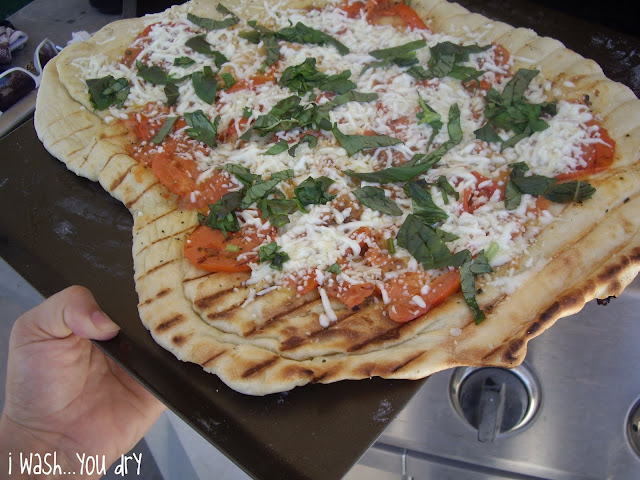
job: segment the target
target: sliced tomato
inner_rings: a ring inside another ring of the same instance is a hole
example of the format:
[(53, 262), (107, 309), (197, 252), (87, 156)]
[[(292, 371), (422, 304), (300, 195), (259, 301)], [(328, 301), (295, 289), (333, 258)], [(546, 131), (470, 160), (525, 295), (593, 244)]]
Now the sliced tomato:
[(485, 204), (494, 195), (496, 191), (501, 191), (500, 198), (504, 198), (504, 192), (506, 187), (506, 183), (502, 177), (499, 177), (498, 180), (492, 180), (476, 171), (471, 172), (476, 178), (476, 189), (466, 188), (463, 193), (462, 204), (463, 212), (472, 213), (478, 208)]
[(250, 271), (249, 262), (256, 259), (257, 255), (256, 248), (263, 243), (268, 236), (275, 237), (275, 229), (271, 227), (265, 230), (259, 230), (254, 227), (246, 227), (236, 232), (231, 232), (225, 237), (222, 231), (200, 225), (190, 234), (185, 244), (184, 255), (187, 260), (200, 269), (213, 272), (235, 272)]
[[(615, 155), (616, 142), (610, 136), (607, 130), (600, 125), (598, 129), (599, 139), (605, 143), (598, 142), (587, 145), (582, 148), (582, 157), (586, 164), (585, 166), (580, 168), (573, 172), (565, 174), (561, 174), (555, 177), (558, 181), (566, 181), (578, 179), (590, 176), (610, 168), (614, 161)], [(594, 120), (588, 124), (589, 126), (598, 125)]]
[(375, 286), (373, 283), (351, 284), (345, 282), (342, 284), (338, 284), (334, 282), (333, 286), (325, 287), (328, 295), (341, 301), (349, 308), (353, 308), (361, 304), (369, 297), (375, 293)]
[(365, 9), (367, 12), (367, 19), (369, 23), (377, 25), (391, 24), (391, 25), (413, 29), (430, 30), (415, 10), (402, 2), (394, 3), (388, 0), (368, 0)]
[(276, 83), (276, 77), (275, 73), (276, 69), (276, 65), (275, 64), (271, 66), (263, 73), (258, 72), (253, 75), (247, 79), (241, 79), (236, 82), (233, 86), (226, 90), (227, 93), (231, 93), (246, 89), (252, 89), (256, 86), (261, 85), (268, 83)]
[[(387, 311), (390, 318), (399, 323), (404, 323), (410, 321), (427, 312), (458, 291), (460, 287), (460, 275), (458, 270), (453, 270), (441, 275), (429, 283), (429, 289), (425, 294), (421, 293), (423, 279), (421, 274), (410, 272), (400, 277), (391, 280), (386, 283), (385, 288), (390, 300)], [(425, 305), (417, 302), (415, 297), (419, 297)]]
[(308, 271), (304, 271), (295, 275), (287, 277), (285, 280), (285, 284), (294, 290), (299, 295), (303, 296), (309, 293), (319, 286), (314, 273)]
[(232, 119), (227, 128), (223, 131), (219, 133), (216, 138), (219, 143), (225, 143), (229, 141), (238, 137), (238, 129), (243, 130), (249, 122), (249, 118), (242, 117), (236, 121), (236, 119)]

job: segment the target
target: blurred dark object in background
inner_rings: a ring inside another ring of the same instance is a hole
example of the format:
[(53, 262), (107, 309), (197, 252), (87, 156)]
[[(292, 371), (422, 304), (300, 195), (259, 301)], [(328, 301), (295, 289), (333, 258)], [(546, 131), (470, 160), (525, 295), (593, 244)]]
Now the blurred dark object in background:
[(100, 12), (104, 14), (114, 14), (121, 13), (122, 11), (123, 0), (89, 0), (89, 4)]
[[(166, 9), (171, 6), (180, 4), (185, 3), (186, 0), (181, 1), (161, 0), (137, 0), (137, 16), (141, 16), (149, 13), (153, 13), (160, 12)], [(224, 4), (224, 0), (222, 3)]]

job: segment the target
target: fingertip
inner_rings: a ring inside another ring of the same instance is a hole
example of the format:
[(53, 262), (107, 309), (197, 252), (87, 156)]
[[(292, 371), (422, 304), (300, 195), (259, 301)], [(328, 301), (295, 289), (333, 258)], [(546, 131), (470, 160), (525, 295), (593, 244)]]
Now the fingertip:
[(93, 324), (96, 328), (99, 333), (98, 334), (100, 338), (93, 338), (99, 340), (106, 340), (112, 338), (117, 335), (118, 332), (121, 328), (114, 322), (101, 310), (97, 310), (92, 313), (90, 317)]

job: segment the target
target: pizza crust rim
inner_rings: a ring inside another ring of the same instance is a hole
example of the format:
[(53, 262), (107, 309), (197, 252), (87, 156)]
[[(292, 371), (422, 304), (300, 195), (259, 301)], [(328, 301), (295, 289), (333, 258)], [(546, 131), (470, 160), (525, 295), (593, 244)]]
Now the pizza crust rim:
[[(515, 28), (494, 21), (496, 38), (486, 38), (502, 44), (515, 56), (531, 59), (551, 71), (555, 57), (574, 60), (566, 70), (550, 80), (560, 85), (568, 80), (586, 91), (600, 90), (601, 94), (593, 98), (595, 110), (606, 112), (604, 123), (620, 146), (619, 154), (627, 161), (618, 164), (628, 179), (623, 184), (637, 187), (623, 193), (623, 186), (611, 186), (615, 207), (601, 224), (589, 229), (576, 241), (589, 245), (611, 228), (624, 223), (620, 245), (589, 265), (599, 265), (593, 273), (574, 283), (552, 302), (540, 302), (532, 319), (529, 315), (515, 323), (510, 317), (497, 336), (494, 320), (500, 316), (494, 312), (479, 326), (474, 326), (469, 312), (460, 308), (460, 296), (455, 296), (426, 315), (430, 320), (406, 326), (397, 343), (358, 353), (334, 353), (303, 359), (285, 357), (267, 344), (246, 344), (243, 337), (216, 329), (204, 323), (183, 294), (184, 265), (181, 252), (185, 233), (196, 224), (195, 213), (177, 210), (153, 175), (126, 154), (127, 132), (121, 128), (107, 126), (83, 104), (81, 94), (59, 79), (59, 72), (68, 73), (57, 64), (67, 58), (63, 54), (47, 65), (36, 107), (35, 127), (46, 148), (77, 174), (99, 182), (110, 193), (125, 204), (134, 217), (134, 253), (136, 285), (141, 319), (157, 342), (181, 360), (199, 364), (236, 390), (247, 394), (260, 395), (282, 391), (311, 382), (327, 383), (340, 380), (376, 377), (418, 379), (442, 369), (463, 365), (515, 367), (525, 358), (527, 342), (547, 329), (558, 319), (576, 312), (590, 299), (619, 295), (640, 270), (640, 235), (632, 214), (636, 201), (640, 176), (637, 165), (640, 148), (640, 103), (628, 88), (607, 79), (596, 64), (565, 48), (556, 40), (539, 37), (531, 30)], [(482, 17), (454, 4), (436, 0), (419, 2), (414, 8), (434, 26), (452, 30), (473, 25), (483, 29)], [(575, 268), (583, 259), (566, 249), (556, 255), (536, 274), (536, 278), (557, 268)], [(124, 25), (129, 32), (133, 25), (143, 26), (153, 19), (144, 18), (109, 27), (95, 35), (93, 45), (75, 48), (96, 48)], [(169, 235), (156, 225), (161, 222), (181, 227)], [(196, 2), (179, 8), (207, 8), (204, 2)], [(454, 337), (450, 334), (450, 328), (460, 328), (461, 335)], [(509, 304), (498, 304), (497, 309), (509, 310)]]

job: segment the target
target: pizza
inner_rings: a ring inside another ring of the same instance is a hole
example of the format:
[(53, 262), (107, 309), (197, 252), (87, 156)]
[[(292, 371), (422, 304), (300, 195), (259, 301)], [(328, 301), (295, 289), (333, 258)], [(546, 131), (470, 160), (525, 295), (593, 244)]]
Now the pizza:
[(181, 360), (196, 363), (239, 392), (257, 396), (289, 390), (297, 386), (374, 377), (416, 379), (453, 366), (517, 366), (524, 358), (528, 341), (591, 300), (618, 296), (635, 277), (639, 268), (640, 112), (638, 100), (628, 88), (606, 78), (597, 64), (532, 31), (492, 21), (445, 0), (419, 0), (409, 4), (387, 0), (235, 1), (224, 4), (206, 0), (193, 0), (159, 14), (114, 22), (87, 41), (69, 46), (47, 65), (37, 99), (34, 125), (44, 146), (73, 172), (98, 182), (133, 214), (133, 257), (140, 318), (156, 342)]

